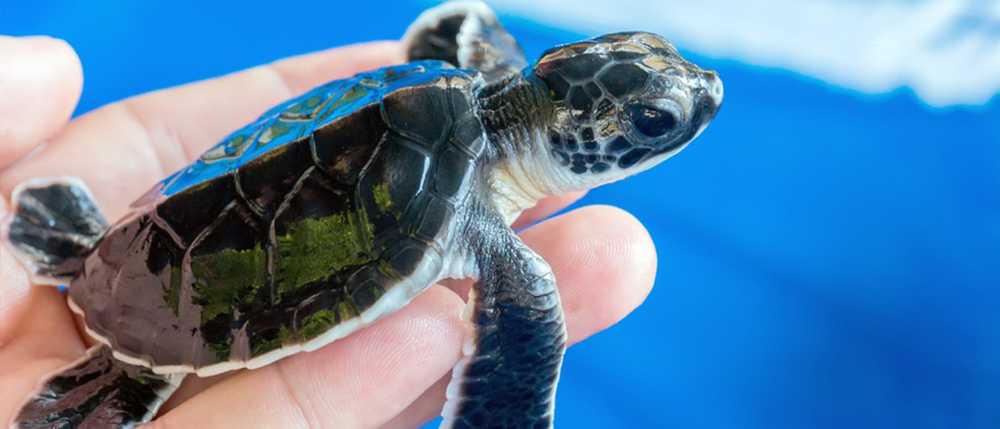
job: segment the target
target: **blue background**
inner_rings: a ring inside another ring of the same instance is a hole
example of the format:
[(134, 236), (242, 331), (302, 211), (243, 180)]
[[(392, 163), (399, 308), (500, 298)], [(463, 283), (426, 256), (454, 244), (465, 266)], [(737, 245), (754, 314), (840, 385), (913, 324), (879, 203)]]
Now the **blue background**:
[[(857, 427), (1000, 428), (1000, 195), (1000, 102), (973, 108), (929, 109), (906, 89), (879, 96), (861, 95), (782, 70), (766, 69), (685, 53), (699, 64), (719, 70), (727, 85), (724, 110), (696, 144), (662, 168), (592, 192), (581, 204), (602, 203), (622, 206), (645, 222), (658, 246), (661, 267), (653, 295), (629, 319), (569, 351), (560, 388), (557, 423), (561, 427), (798, 428)], [(280, 7), (277, 2), (185, 3), (48, 1), (45, 6), (3, 0), (0, 10), (0, 34), (52, 34), (72, 42), (82, 58), (87, 81), (78, 114), (126, 96), (228, 72), (291, 55), (358, 41), (396, 38), (425, 5), (416, 1), (374, 9), (361, 3), (321, 2)], [(579, 39), (582, 35), (509, 16), (501, 16), (533, 58), (548, 45)]]

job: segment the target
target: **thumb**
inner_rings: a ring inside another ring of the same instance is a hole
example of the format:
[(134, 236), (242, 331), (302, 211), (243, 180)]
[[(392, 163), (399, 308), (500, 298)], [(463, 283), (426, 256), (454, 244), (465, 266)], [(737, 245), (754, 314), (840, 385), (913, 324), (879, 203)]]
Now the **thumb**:
[(73, 49), (64, 41), (44, 36), (20, 37), (0, 36), (0, 169), (5, 168), (61, 129), (69, 119), (78, 101), (82, 86), (82, 71), (79, 59)]

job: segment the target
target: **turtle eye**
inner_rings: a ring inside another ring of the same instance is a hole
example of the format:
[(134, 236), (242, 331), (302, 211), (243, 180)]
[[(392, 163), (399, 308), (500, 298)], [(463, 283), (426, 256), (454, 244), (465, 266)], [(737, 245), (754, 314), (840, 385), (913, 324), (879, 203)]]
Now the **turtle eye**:
[(660, 137), (674, 129), (678, 122), (676, 117), (672, 112), (651, 106), (639, 104), (633, 104), (627, 108), (627, 114), (630, 120), (638, 131), (648, 137)]

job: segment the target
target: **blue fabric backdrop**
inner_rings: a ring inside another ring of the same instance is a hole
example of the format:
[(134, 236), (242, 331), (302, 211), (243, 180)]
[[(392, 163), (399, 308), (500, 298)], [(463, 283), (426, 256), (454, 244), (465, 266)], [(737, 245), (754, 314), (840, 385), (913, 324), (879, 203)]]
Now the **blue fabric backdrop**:
[[(861, 95), (785, 71), (759, 68), (685, 53), (704, 65), (718, 69), (726, 82), (726, 103), (719, 117), (698, 142), (664, 168), (594, 191), (579, 204), (614, 204), (631, 211), (648, 226), (658, 247), (661, 270), (649, 301), (623, 323), (568, 352), (558, 403), (559, 427), (798, 428), (886, 427), (943, 428), (1000, 426), (1000, 150), (1000, 102), (977, 108), (930, 109), (905, 90), (881, 96)], [(424, 6), (415, 2), (372, 7), (366, 2), (297, 2), (295, 7), (265, 1), (177, 3), (48, 1), (45, 5), (7, 0), (0, 7), (0, 34), (50, 34), (70, 40), (82, 57), (87, 81), (78, 113), (133, 94), (220, 74), (290, 55), (357, 41), (396, 38)], [(553, 43), (572, 41), (582, 35), (505, 15), (505, 20), (533, 57)]]

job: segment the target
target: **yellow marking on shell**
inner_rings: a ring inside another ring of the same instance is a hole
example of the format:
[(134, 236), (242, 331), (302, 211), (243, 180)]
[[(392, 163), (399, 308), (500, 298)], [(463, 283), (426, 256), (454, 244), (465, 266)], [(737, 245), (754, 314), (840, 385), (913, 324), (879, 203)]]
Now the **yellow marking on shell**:
[(365, 78), (361, 79), (359, 83), (365, 87), (374, 89), (379, 88), (383, 86), (382, 82), (378, 80), (369, 78)]
[(256, 356), (285, 346), (297, 343), (298, 340), (286, 326), (282, 325), (276, 338), (254, 344), (252, 348), (252, 354)]
[[(245, 150), (250, 140), (246, 135), (241, 134), (231, 137), (223, 143), (211, 149), (203, 154), (200, 158), (205, 162), (213, 162), (221, 159), (236, 158), (240, 156)], [(227, 154), (227, 149), (233, 149), (233, 154)]]
[(335, 161), (331, 169), (336, 172), (343, 174), (347, 174), (351, 170), (353, 163), (351, 158), (347, 156), (338, 156)]
[(299, 334), (302, 339), (311, 339), (321, 334), (338, 323), (337, 315), (334, 311), (323, 309), (315, 312), (305, 317), (299, 330)]
[(442, 76), (429, 83), (432, 85), (444, 89), (448, 89), (450, 86), (448, 77)]
[(266, 274), (264, 269), (266, 256), (259, 244), (252, 248), (244, 250), (225, 249), (219, 252), (196, 256), (191, 258), (191, 269), (195, 279), (194, 288), (198, 295), (197, 302), (202, 306), (201, 321), (205, 323), (219, 315), (231, 312), (233, 307), (247, 299), (253, 297), (256, 291), (265, 284)]
[(350, 300), (345, 299), (340, 302), (336, 306), (335, 310), (338, 315), (340, 321), (349, 320), (353, 318), (361, 312), (358, 310)]
[(375, 186), (373, 190), (374, 197), (376, 204), (382, 212), (388, 212), (392, 207), (392, 200), (389, 191), (387, 183), (382, 183)]
[(258, 146), (266, 145), (276, 138), (289, 133), (291, 129), (290, 126), (280, 121), (275, 121), (271, 126), (265, 129), (257, 143)]
[(291, 344), (295, 339), (293, 334), (286, 326), (282, 325), (279, 331), (278, 338), (282, 345)]
[(175, 316), (179, 316), (179, 307), (182, 273), (181, 267), (178, 265), (171, 265), (168, 271), (170, 278), (169, 282), (164, 290), (164, 301), (171, 310)]
[(317, 114), (318, 109), (328, 96), (325, 94), (317, 94), (290, 106), (284, 111), (280, 113), (278, 117), (282, 120), (293, 121), (309, 120)]
[(327, 100), (331, 102), (327, 107), (327, 103), (323, 103), (326, 111), (325, 116), (329, 116), (336, 113), (340, 108), (364, 97), (370, 92), (370, 88), (362, 85), (353, 85), (350, 89), (345, 92), (338, 98), (334, 100)]
[(404, 77), (412, 75), (424, 73), (426, 71), (425, 67), (418, 65), (414, 65), (413, 67), (407, 68), (390, 68), (385, 70), (384, 75), (385, 83), (390, 83), (398, 80)]
[(378, 263), (377, 269), (384, 277), (396, 280), (400, 279), (401, 277), (396, 269), (392, 267), (390, 263), (384, 260), (380, 260)]
[(240, 135), (238, 136), (237, 136), (232, 139), (227, 144), (228, 146), (239, 147), (245, 144), (247, 139), (245, 135)]
[(281, 293), (295, 290), (305, 285), (326, 277), (346, 267), (363, 264), (373, 259), (372, 238), (371, 225), (358, 225), (366, 220), (354, 211), (347, 211), (320, 218), (311, 218), (295, 223), (286, 234), (277, 237), (279, 256), (276, 265), (276, 271), (278, 288)]
[(313, 108), (320, 104), (320, 101), (322, 97), (318, 95), (315, 95), (307, 99), (302, 103), (301, 104), (308, 108)]

